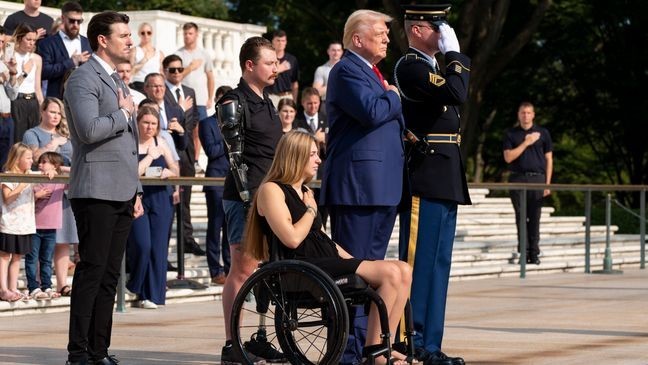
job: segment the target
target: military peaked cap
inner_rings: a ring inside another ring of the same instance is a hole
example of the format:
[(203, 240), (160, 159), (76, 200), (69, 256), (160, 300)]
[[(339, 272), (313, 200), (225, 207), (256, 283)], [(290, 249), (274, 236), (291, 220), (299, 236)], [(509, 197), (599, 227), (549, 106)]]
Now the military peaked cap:
[(416, 20), (427, 21), (438, 26), (445, 22), (451, 7), (451, 4), (429, 4), (425, 5), (401, 5), (405, 13), (404, 18), (406, 20)]

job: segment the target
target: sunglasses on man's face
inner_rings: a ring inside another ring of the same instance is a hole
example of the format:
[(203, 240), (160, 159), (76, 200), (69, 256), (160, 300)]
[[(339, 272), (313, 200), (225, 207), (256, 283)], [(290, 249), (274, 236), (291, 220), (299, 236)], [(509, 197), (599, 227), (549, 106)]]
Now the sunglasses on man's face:
[(170, 73), (180, 73), (184, 72), (184, 67), (170, 67), (166, 70)]
[(79, 24), (79, 25), (83, 23), (83, 18), (75, 19), (71, 18), (67, 18), (68, 22), (72, 24)]
[(148, 35), (148, 36), (152, 35), (152, 31), (142, 31), (141, 30), (140, 35)]

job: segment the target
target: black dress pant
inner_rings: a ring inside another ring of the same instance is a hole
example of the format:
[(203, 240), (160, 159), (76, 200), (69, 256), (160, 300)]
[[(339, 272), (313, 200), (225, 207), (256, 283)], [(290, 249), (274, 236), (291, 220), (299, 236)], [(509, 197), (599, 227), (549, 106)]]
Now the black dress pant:
[(120, 202), (95, 199), (70, 199), (78, 230), (80, 262), (76, 266), (73, 281), (74, 288), (71, 295), (70, 321), (69, 326), (68, 361), (97, 360), (107, 356), (111, 338), (112, 317), (117, 285), (120, 274), (120, 268), (133, 217), (133, 201)]
[[(231, 257), (227, 232), (225, 216), (222, 200), (224, 187), (219, 186), (205, 192), (207, 208), (208, 222), (207, 232), (205, 240), (206, 244), (206, 252), (208, 265), (210, 272), (210, 276), (214, 277), (220, 274), (228, 274), (231, 266)], [(220, 262), (222, 256), (223, 266)]]
[(35, 96), (28, 99), (20, 96), (11, 102), (11, 113), (14, 123), (14, 142), (19, 142), (23, 140), (24, 133), (29, 129), (37, 126), (40, 122), (40, 114), (38, 101)]
[[(185, 248), (196, 243), (193, 233), (193, 226), (191, 220), (191, 213), (190, 206), (192, 191), (192, 186), (181, 186), (183, 192), (180, 196), (180, 203), (182, 211), (183, 239)], [(179, 168), (180, 176), (185, 177), (195, 177), (195, 170), (193, 157), (189, 156), (189, 151), (178, 151), (180, 157)]]
[[(528, 258), (536, 258), (540, 252), (539, 245), (540, 236), (539, 231), (542, 204), (544, 190), (527, 190), (526, 193), (526, 217), (527, 245), (526, 250)], [(516, 223), (518, 234), (518, 252), (520, 252), (521, 240), (520, 230), (521, 226), (520, 217), (523, 190), (511, 190), (510, 197), (515, 211)], [(544, 174), (525, 174), (511, 173), (509, 180), (512, 183), (537, 183), (544, 184), (546, 179)]]

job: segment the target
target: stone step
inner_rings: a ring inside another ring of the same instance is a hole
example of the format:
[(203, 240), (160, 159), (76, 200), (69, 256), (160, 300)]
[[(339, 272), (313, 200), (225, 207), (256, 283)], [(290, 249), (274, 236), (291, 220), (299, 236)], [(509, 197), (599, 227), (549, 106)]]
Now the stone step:
[[(515, 219), (514, 214), (510, 217), (466, 216), (459, 216), (457, 220), (457, 227), (473, 225), (515, 225)], [(585, 221), (585, 217), (555, 216), (546, 216), (541, 218), (541, 225), (562, 225), (569, 224), (578, 226), (583, 224)]]
[[(518, 255), (514, 250), (509, 252), (492, 252), (471, 254), (460, 252), (453, 253), (453, 267), (482, 267), (500, 264), (517, 263)], [(542, 254), (541, 258), (543, 263), (570, 258), (580, 259), (584, 257), (584, 246), (579, 247), (553, 247), (542, 249)], [(615, 242), (611, 247), (613, 258), (628, 256), (635, 256), (639, 251), (638, 241), (630, 245)], [(590, 260), (603, 259), (605, 252), (605, 243), (597, 243), (590, 246)]]
[[(474, 238), (486, 236), (508, 236), (512, 235), (516, 238), (517, 232), (515, 225), (501, 226), (482, 225), (465, 229), (461, 228), (456, 230), (456, 236), (460, 237), (467, 236)], [(544, 225), (540, 224), (540, 233), (541, 237), (546, 236), (582, 233), (584, 234), (585, 230), (585, 226), (571, 225)], [(591, 226), (590, 229), (591, 233), (598, 232), (606, 232), (606, 226)], [(619, 229), (616, 225), (609, 228), (614, 232)]]
[[(476, 241), (455, 241), (454, 246), (454, 251), (463, 250), (478, 250), (481, 252), (495, 252), (499, 250), (510, 250), (517, 247), (517, 238), (506, 239), (508, 240), (491, 239)], [(555, 246), (577, 246), (584, 245), (584, 234), (569, 235), (558, 237), (541, 237), (540, 247)], [(622, 234), (611, 235), (611, 241), (625, 244), (628, 242), (638, 242), (638, 235)], [(589, 238), (592, 244), (599, 242), (604, 244), (606, 237), (605, 235), (593, 235)]]
[[(451, 269), (451, 280), (468, 280), (497, 277), (504, 277), (519, 276), (520, 272), (520, 266), (516, 264), (510, 264), (506, 265), (481, 267), (455, 268)], [(559, 272), (584, 272), (585, 262), (584, 258), (575, 258), (568, 260), (542, 261), (541, 265), (536, 265), (526, 264), (526, 270), (527, 275), (556, 273)], [(616, 258), (612, 265), (613, 269), (636, 268), (640, 267), (640, 258), (638, 254), (633, 256)], [(591, 260), (590, 267), (590, 271), (601, 270), (603, 267), (602, 260)]]

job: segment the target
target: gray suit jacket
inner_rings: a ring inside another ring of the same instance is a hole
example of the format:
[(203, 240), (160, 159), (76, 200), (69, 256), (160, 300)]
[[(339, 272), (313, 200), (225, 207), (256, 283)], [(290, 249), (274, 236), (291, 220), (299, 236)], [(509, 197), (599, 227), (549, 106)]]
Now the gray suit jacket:
[(69, 124), (74, 151), (70, 175), (69, 198), (90, 198), (113, 201), (126, 201), (132, 199), (141, 188), (138, 173), (138, 135), (135, 121), (128, 120), (123, 111), (119, 109), (116, 85), (99, 63), (92, 56), (88, 61), (72, 73), (66, 85), (64, 95), (66, 114)]

